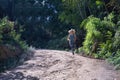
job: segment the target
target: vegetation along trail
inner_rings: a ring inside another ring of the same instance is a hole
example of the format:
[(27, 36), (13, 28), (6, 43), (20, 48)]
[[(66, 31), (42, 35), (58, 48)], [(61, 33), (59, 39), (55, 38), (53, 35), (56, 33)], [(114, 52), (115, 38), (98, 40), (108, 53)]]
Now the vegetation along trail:
[(120, 73), (114, 69), (111, 65), (108, 64), (103, 60), (92, 59), (80, 56), (76, 54), (73, 56), (70, 52), (54, 50), (36, 50), (34, 56), (29, 60), (25, 62), (21, 65), (17, 67), (16, 68), (5, 72), (0, 74), (0, 80), (120, 80)]

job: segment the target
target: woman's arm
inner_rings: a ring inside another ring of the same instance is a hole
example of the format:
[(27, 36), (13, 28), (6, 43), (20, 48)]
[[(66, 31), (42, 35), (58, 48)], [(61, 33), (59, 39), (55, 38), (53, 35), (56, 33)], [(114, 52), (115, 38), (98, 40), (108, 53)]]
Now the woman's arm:
[(67, 39), (69, 42), (70, 38), (69, 40), (69, 35), (68, 35)]

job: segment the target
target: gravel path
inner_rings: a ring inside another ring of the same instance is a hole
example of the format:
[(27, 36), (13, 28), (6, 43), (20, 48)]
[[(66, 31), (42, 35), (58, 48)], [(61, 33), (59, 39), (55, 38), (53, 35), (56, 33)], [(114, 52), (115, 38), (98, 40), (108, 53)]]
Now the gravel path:
[(0, 80), (120, 80), (120, 71), (116, 71), (112, 66), (108, 64), (103, 60), (92, 59), (80, 56), (76, 54), (73, 57), (72, 53), (64, 51), (50, 50), (36, 50), (35, 54), (33, 58), (23, 63), (23, 65), (19, 66), (14, 69), (10, 70), (0, 74)]

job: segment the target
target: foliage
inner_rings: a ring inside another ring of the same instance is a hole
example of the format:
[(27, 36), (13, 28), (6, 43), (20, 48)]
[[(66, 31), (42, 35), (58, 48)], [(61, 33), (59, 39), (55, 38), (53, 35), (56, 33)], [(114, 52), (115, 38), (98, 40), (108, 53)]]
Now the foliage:
[(68, 48), (68, 46), (67, 37), (64, 37), (60, 39), (50, 40), (48, 43), (47, 48), (52, 49), (64, 49), (64, 50)]
[(14, 22), (10, 21), (9, 21), (7, 17), (6, 17), (2, 19), (0, 19), (0, 50), (1, 48), (0, 53), (0, 72), (12, 67), (15, 67), (19, 60), (22, 53), (25, 53), (25, 50), (26, 52), (28, 47), (25, 42), (21, 40), (21, 37), (20, 32), (23, 30), (19, 30), (14, 27), (16, 26)]
[(86, 54), (93, 57), (98, 58), (106, 59), (107, 58), (110, 63), (114, 64), (116, 69), (119, 69), (120, 67), (120, 63), (119, 65), (120, 61), (120, 28), (119, 15), (117, 18), (118, 21), (116, 25), (113, 21), (116, 19), (116, 18), (114, 14), (112, 13), (110, 14), (102, 20), (98, 18), (91, 16), (86, 19), (81, 23), (81, 27), (85, 29), (86, 30), (86, 34), (85, 41), (83, 43), (83, 47), (79, 49), (81, 49), (86, 52), (84, 53)]
[(104, 13), (105, 7), (105, 5), (103, 4), (105, 4), (103, 0), (88, 0), (90, 1), (86, 0), (62, 0), (63, 4), (63, 13), (62, 11), (59, 17), (61, 20), (61, 21), (65, 21), (67, 23), (77, 26), (81, 23), (81, 21), (88, 17), (88, 16), (93, 15), (97, 17), (103, 18), (102, 17), (106, 14)]
[[(59, 19), (58, 18), (59, 11), (61, 10), (61, 1), (59, 0), (55, 1), (57, 0), (37, 0), (32, 2), (28, 0), (24, 1), (23, 1), (19, 0), (21, 1), (16, 1), (15, 5), (16, 7), (15, 6), (16, 10), (15, 8), (16, 13), (18, 13), (16, 17), (16, 18), (20, 24), (23, 24), (24, 26), (25, 31), (22, 34), (22, 38), (30, 45), (32, 45), (38, 48), (46, 48), (49, 43), (50, 40), (52, 44), (53, 43), (55, 42), (54, 40), (60, 37), (61, 37), (61, 38), (65, 36), (64, 34), (66, 34), (66, 30), (64, 30), (70, 27), (65, 24), (61, 23)], [(57, 43), (55, 44), (54, 45), (54, 46), (58, 44)], [(20, 12), (17, 11), (19, 10)], [(24, 19), (24, 23), (23, 21)], [(25, 4), (22, 4), (23, 3)], [(22, 5), (19, 5), (20, 4)]]
[(111, 45), (112, 41), (112, 38), (114, 34), (114, 31), (115, 25), (111, 20), (111, 19), (110, 15), (113, 16), (112, 14), (109, 15), (103, 20), (98, 19), (100, 18), (96, 18), (92, 16), (89, 17), (82, 22), (81, 27), (82, 27), (86, 30), (86, 34), (85, 41), (83, 43), (83, 48), (86, 53), (86, 54), (94, 56), (94, 54), (97, 54), (98, 56), (98, 58), (102, 58), (109, 57), (110, 55), (110, 53), (106, 53), (112, 49), (112, 43)]
[[(58, 18), (59, 13), (61, 9), (61, 0), (29, 0), (1, 0), (0, 7), (1, 12), (0, 13), (1, 14), (0, 17), (1, 18), (5, 16), (8, 16), (10, 20), (15, 21), (17, 21), (19, 25), (24, 25), (21, 27), (25, 30), (22, 32), (21, 33), (21, 38), (26, 41), (28, 45), (31, 45), (38, 48), (45, 48), (47, 46), (47, 42), (49, 42), (49, 40), (55, 40), (55, 38), (57, 39), (59, 35), (63, 37), (64, 37), (66, 33), (65, 29), (69, 30), (69, 26), (61, 22), (60, 21)], [(20, 27), (15, 27), (18, 28)], [(62, 34), (61, 32), (62, 30)]]
[[(5, 18), (1, 19), (0, 22), (0, 44), (6, 44), (15, 46), (19, 46), (21, 48), (25, 50), (27, 47), (25, 42), (21, 41), (20, 37), (21, 35), (17, 32), (16, 31), (14, 26), (14, 22), (9, 21), (6, 16)], [(21, 31), (20, 30), (20, 32), (21, 32)]]
[(108, 59), (112, 64), (117, 65), (115, 67), (116, 69), (120, 69), (120, 24), (118, 20), (117, 27), (118, 27), (115, 34), (112, 48), (112, 56)]

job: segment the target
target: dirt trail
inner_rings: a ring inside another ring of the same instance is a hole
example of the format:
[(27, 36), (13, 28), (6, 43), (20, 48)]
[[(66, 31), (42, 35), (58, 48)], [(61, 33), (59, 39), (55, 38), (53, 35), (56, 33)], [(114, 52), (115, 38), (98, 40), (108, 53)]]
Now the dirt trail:
[(24, 63), (23, 65), (16, 67), (16, 68), (9, 71), (7, 71), (4, 73), (0, 74), (0, 80), (120, 80), (120, 71), (118, 71), (114, 70), (112, 66), (106, 63), (105, 61), (101, 60), (91, 59), (84, 57), (80, 56), (76, 54), (74, 56), (69, 52), (64, 51), (50, 50), (36, 50), (34, 57), (32, 59), (25, 62)]

